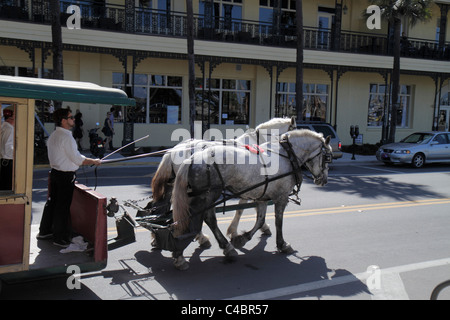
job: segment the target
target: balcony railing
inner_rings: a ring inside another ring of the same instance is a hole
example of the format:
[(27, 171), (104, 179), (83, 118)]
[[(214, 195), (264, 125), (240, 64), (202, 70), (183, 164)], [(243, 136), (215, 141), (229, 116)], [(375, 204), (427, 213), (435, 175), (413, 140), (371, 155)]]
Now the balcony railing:
[[(185, 12), (170, 12), (139, 7), (128, 9), (124, 6), (109, 4), (105, 5), (97, 5), (90, 1), (81, 1), (77, 2), (61, 0), (61, 22), (64, 27), (70, 14), (66, 13), (68, 6), (74, 4), (80, 7), (81, 13), (81, 28), (96, 29), (150, 35), (175, 37), (186, 38), (187, 19)], [(196, 39), (215, 41), (222, 41), (258, 45), (289, 47), (295, 48), (297, 39), (295, 27), (282, 27), (258, 21), (239, 20), (223, 17), (209, 17), (201, 15), (194, 15), (194, 29)], [(382, 55), (392, 55), (392, 41), (387, 35), (356, 32), (342, 30), (339, 35), (334, 35), (333, 29), (324, 29), (312, 27), (304, 27), (304, 49)], [(25, 0), (19, 8), (17, 0), (0, 1), (0, 19), (9, 19), (26, 21), (38, 23), (51, 24), (51, 16), (48, 0)], [(437, 59), (450, 60), (450, 42), (446, 44), (445, 48), (439, 48), (437, 41), (422, 39), (411, 39), (402, 42), (401, 55), (407, 57), (429, 59)]]

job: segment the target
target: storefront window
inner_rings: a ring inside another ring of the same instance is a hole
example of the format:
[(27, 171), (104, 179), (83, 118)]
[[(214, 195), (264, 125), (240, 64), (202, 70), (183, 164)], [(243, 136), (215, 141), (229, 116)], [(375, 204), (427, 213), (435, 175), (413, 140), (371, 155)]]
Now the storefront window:
[[(251, 81), (247, 80), (221, 79), (211, 79), (211, 81), (206, 80), (204, 85), (205, 89), (204, 91), (202, 79), (198, 78), (196, 81), (196, 121), (204, 119), (207, 123), (209, 115), (209, 124), (225, 124), (229, 125), (240, 124), (249, 124), (250, 97), (251, 87)], [(208, 89), (211, 84), (211, 90)], [(202, 96), (203, 91), (204, 95)]]
[(386, 91), (386, 85), (371, 84), (370, 87), (369, 105), (368, 118), (368, 126), (380, 126), (382, 125), (385, 107)]
[[(326, 122), (326, 118), (328, 102), (328, 85), (322, 84), (304, 84), (303, 89), (303, 120), (309, 120)], [(275, 113), (277, 117), (286, 117), (297, 116), (296, 103), (295, 83), (281, 82), (278, 86), (277, 103)]]
[[(138, 123), (156, 123), (177, 124), (181, 123), (182, 95), (182, 77), (174, 76), (158, 75), (134, 74), (134, 97), (136, 101), (136, 106), (134, 110), (134, 121)], [(125, 90), (124, 77), (124, 73), (113, 73), (113, 87)], [(131, 88), (131, 78), (128, 74), (126, 87)]]
[[(385, 115), (387, 104), (390, 98), (389, 92), (386, 92), (387, 88), (384, 84), (371, 84), (370, 87), (369, 103), (368, 108), (368, 126), (373, 127), (382, 126)], [(397, 112), (397, 127), (402, 128), (408, 128), (409, 124), (410, 110), (411, 106), (412, 86), (402, 85), (400, 86), (399, 101), (399, 106)]]

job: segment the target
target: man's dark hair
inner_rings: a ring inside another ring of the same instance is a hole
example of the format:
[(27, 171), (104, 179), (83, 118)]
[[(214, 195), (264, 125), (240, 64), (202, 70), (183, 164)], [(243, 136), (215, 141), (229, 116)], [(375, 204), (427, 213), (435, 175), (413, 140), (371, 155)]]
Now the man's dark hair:
[(70, 112), (71, 114), (71, 109), (69, 108), (59, 108), (61, 109), (57, 109), (53, 114), (54, 121), (56, 125), (57, 126), (61, 126), (62, 122), (63, 119), (67, 119), (67, 118)]
[(14, 113), (14, 110), (8, 109), (4, 109), (3, 112), (3, 116), (5, 120), (7, 120), (12, 117), (13, 117)]

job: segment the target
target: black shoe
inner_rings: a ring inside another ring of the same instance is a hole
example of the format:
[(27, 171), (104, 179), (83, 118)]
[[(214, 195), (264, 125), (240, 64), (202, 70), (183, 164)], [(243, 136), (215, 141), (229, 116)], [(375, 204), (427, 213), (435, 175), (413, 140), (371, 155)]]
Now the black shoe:
[(58, 241), (54, 241), (53, 244), (62, 248), (67, 248), (70, 244), (70, 242), (64, 240), (60, 240)]
[(38, 233), (36, 237), (36, 239), (41, 240), (48, 240), (52, 238), (53, 236), (53, 234), (49, 233), (51, 234), (44, 234)]

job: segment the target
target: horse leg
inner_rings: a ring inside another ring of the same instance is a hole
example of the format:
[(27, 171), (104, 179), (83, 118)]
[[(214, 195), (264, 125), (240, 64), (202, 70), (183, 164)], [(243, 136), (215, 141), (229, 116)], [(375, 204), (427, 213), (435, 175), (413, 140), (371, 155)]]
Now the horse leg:
[[(242, 209), (238, 209), (240, 210), (237, 210), (234, 216), (232, 221), (227, 230), (227, 235), (228, 235), (230, 239), (232, 239), (238, 236), (237, 228), (241, 217), (244, 210)], [(248, 200), (244, 199), (240, 199), (239, 202), (239, 204), (244, 204), (248, 202)]]
[(288, 254), (292, 254), (294, 251), (290, 245), (289, 243), (285, 242), (282, 232), (283, 218), (284, 211), (287, 205), (288, 201), (289, 200), (281, 200), (283, 201), (276, 202), (275, 205), (275, 214), (276, 236), (276, 240), (277, 248), (279, 252)]
[[(242, 209), (238, 209), (240, 210), (237, 210), (230, 225), (227, 230), (227, 234), (231, 240), (239, 236), (238, 233), (237, 228), (241, 217), (244, 210)], [(269, 225), (268, 225), (264, 222), (260, 230), (264, 236), (271, 236), (272, 234)], [(242, 199), (240, 199), (239, 204), (244, 204), (248, 202), (248, 200)], [(258, 214), (258, 210), (256, 209), (256, 210)]]
[(219, 246), (223, 251), (226, 260), (233, 261), (238, 254), (231, 243), (229, 243), (218, 227), (216, 218), (215, 209), (209, 209), (205, 214), (204, 220), (213, 233), (215, 237), (219, 244)]
[(209, 237), (201, 232), (199, 232), (196, 236), (194, 240), (194, 241), (198, 241), (199, 245), (202, 249), (207, 249), (211, 248), (212, 245), (209, 239)]
[(176, 269), (183, 271), (188, 269), (189, 268), (189, 264), (186, 260), (183, 255), (183, 251), (175, 251), (171, 253), (174, 260), (174, 262), (173, 262)]
[(267, 205), (266, 202), (257, 202), (257, 220), (254, 226), (250, 231), (246, 232), (241, 235), (234, 237), (231, 239), (231, 243), (237, 248), (242, 248), (248, 241), (252, 239), (257, 230), (261, 228), (261, 226), (265, 225), (265, 218), (267, 209)]

